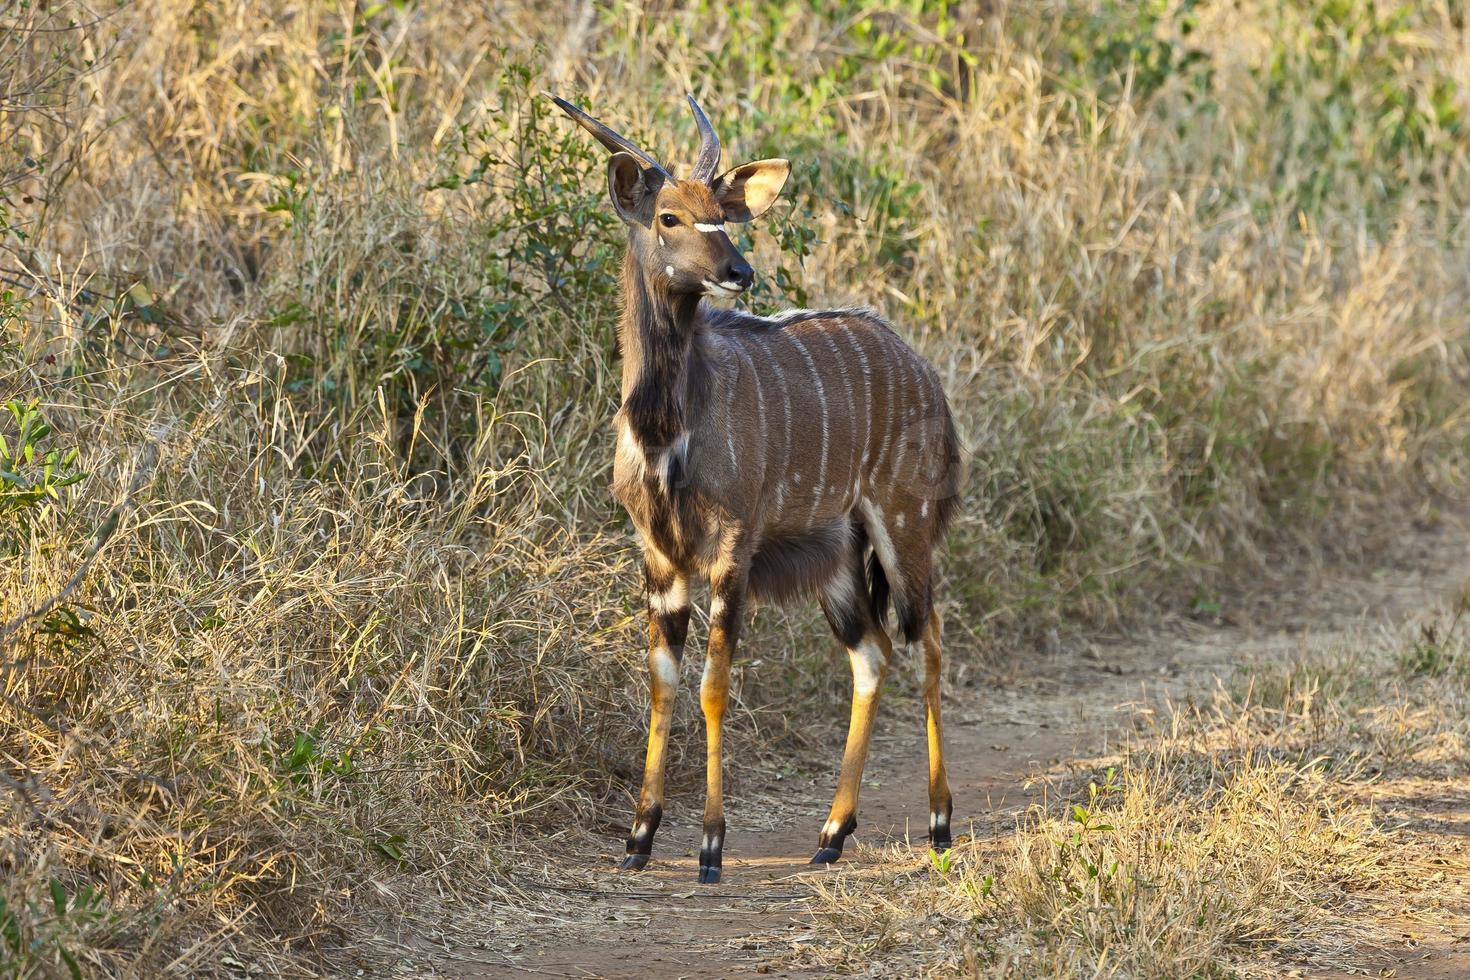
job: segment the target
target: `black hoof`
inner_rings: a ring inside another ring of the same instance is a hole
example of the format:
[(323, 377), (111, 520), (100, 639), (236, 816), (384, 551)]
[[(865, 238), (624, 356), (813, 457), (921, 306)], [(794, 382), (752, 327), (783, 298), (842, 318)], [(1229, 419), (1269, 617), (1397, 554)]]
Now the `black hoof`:
[(830, 847), (823, 847), (814, 855), (809, 864), (816, 865), (829, 864), (837, 861), (841, 856), (841, 849)]
[(942, 839), (936, 839), (931, 841), (931, 850), (940, 853), (948, 852), (952, 847), (952, 842), (950, 838), (944, 838)]
[(640, 871), (644, 869), (649, 861), (651, 855), (645, 854), (634, 854), (626, 854), (619, 866), (619, 870), (626, 871)]
[(699, 874), (699, 882), (702, 884), (715, 884), (719, 883), (721, 876), (721, 868), (717, 866), (701, 866)]

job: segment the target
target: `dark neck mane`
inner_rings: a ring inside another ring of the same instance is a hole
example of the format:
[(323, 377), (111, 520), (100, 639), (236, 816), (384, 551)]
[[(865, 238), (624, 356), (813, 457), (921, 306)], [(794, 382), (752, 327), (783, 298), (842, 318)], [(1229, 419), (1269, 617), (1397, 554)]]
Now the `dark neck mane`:
[(700, 371), (696, 345), (698, 295), (673, 295), (653, 283), (640, 264), (631, 244), (625, 254), (623, 274), (624, 310), (619, 330), (624, 361), (622, 385), (622, 414), (640, 443), (650, 454), (673, 445), (689, 428), (689, 393), (694, 375)]

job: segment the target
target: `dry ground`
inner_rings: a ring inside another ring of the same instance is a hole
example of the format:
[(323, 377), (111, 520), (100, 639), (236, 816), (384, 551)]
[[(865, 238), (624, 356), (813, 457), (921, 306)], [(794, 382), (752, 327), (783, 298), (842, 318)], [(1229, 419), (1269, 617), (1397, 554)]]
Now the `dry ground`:
[[(1299, 668), (1352, 651), (1393, 648), (1428, 624), (1440, 629), (1466, 575), (1463, 525), (1447, 520), (1403, 540), (1388, 563), (1269, 583), (1256, 594), (1223, 598), (1221, 611), (1178, 617), (1147, 632), (1039, 657), (1006, 676), (951, 689), (948, 737), (959, 827), (969, 832), (949, 868), (935, 867), (924, 846), (923, 747), (915, 704), (902, 696), (888, 701), (866, 781), (858, 846), (834, 869), (814, 871), (804, 865), (823, 817), (837, 758), (791, 760), (807, 767), (746, 777), (733, 804), (726, 880), (713, 889), (694, 884), (699, 798), (692, 786), (675, 797), (650, 870), (634, 878), (611, 871), (622, 842), (612, 826), (547, 840), (523, 854), (516, 903), (491, 902), (477, 915), (427, 923), (411, 915), (381, 936), (377, 951), (394, 962), (394, 975), (499, 976), (818, 976), (836, 972), (890, 976), (929, 973), (1073, 974), (1077, 949), (1026, 922), (1023, 908), (1000, 911), (1001, 928), (1030, 938), (988, 951), (939, 896), (965, 890), (964, 881), (1045, 837), (1053, 810), (1087, 798), (1086, 783), (1179, 739), (1185, 727), (1216, 736), (1226, 727), (1237, 755), (1284, 758), (1270, 726), (1254, 730), (1242, 720), (1254, 706), (1273, 704), (1269, 686), (1301, 682)], [(1451, 732), (1450, 769), (1394, 764), (1392, 747), (1380, 737), (1364, 752), (1340, 742), (1364, 727), (1356, 722), (1330, 734), (1348, 764), (1305, 793), (1331, 811), (1325, 823), (1305, 826), (1310, 837), (1352, 838), (1352, 853), (1326, 902), (1308, 889), (1280, 906), (1281, 917), (1302, 927), (1293, 939), (1281, 924), (1206, 952), (1210, 967), (1197, 972), (1184, 960), (1139, 971), (1164, 975), (1227, 970), (1248, 975), (1446, 977), (1470, 975), (1470, 774), (1464, 767), (1464, 728)], [(1423, 761), (1437, 734), (1408, 731), (1409, 755)], [(1385, 704), (1368, 710), (1412, 716), (1412, 708)], [(1091, 965), (1109, 974), (1107, 949)], [(1182, 753), (1152, 757), (1187, 766)], [(1228, 702), (1210, 720), (1211, 699)], [(1280, 805), (1264, 792), (1258, 805)]]

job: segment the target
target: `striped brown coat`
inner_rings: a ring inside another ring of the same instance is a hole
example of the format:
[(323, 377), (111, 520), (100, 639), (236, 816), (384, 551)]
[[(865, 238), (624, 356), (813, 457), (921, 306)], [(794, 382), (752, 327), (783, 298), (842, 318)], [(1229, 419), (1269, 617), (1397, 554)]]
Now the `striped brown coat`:
[(664, 751), (688, 626), (690, 583), (703, 578), (711, 585), (710, 633), (700, 694), (707, 734), (707, 785), (700, 881), (719, 881), (724, 837), (721, 730), (728, 699), (729, 667), (748, 598), (777, 602), (814, 595), (849, 657), (853, 675), (852, 717), (837, 792), (813, 863), (835, 861), (856, 825), (858, 793), (881, 682), (893, 651), (883, 620), (891, 602), (901, 639), (925, 646), (925, 698), (930, 750), (931, 841), (936, 848), (948, 847), (951, 803), (943, 761), (939, 711), (940, 625), (933, 608), (933, 555), (957, 502), (958, 444), (948, 403), (935, 370), (870, 309), (796, 310), (769, 317), (706, 306), (700, 298), (735, 296), (749, 287), (754, 274), (723, 230), (727, 221), (750, 221), (773, 203), (790, 169), (784, 160), (759, 161), (716, 175), (720, 147), (710, 124), (690, 98), (705, 143), (689, 180), (678, 180), (643, 151), (562, 99), (556, 102), (615, 153), (609, 163), (609, 197), (629, 231), (620, 337), (624, 360), (613, 489), (640, 534), (648, 595), (652, 708), (643, 786), (623, 867), (645, 867), (664, 806)]

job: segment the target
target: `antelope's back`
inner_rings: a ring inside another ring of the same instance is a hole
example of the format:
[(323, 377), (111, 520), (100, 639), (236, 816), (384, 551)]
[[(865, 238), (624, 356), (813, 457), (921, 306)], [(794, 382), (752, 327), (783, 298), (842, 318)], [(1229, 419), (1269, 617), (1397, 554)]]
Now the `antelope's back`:
[(763, 522), (768, 535), (795, 534), (842, 524), (855, 508), (878, 512), (897, 528), (927, 529), (934, 542), (940, 537), (957, 501), (959, 451), (952, 415), (937, 373), (875, 313), (868, 309), (796, 310), (768, 319), (737, 311), (711, 310), (708, 319), (712, 345), (722, 349), (735, 381), (723, 421), (732, 454), (761, 474), (765, 503)]

